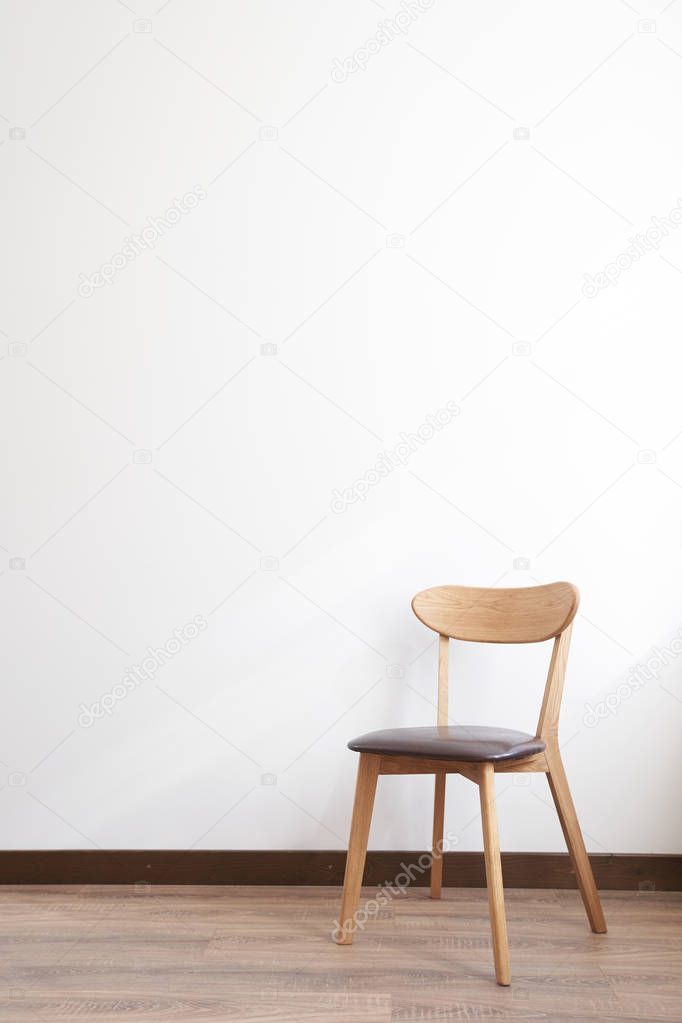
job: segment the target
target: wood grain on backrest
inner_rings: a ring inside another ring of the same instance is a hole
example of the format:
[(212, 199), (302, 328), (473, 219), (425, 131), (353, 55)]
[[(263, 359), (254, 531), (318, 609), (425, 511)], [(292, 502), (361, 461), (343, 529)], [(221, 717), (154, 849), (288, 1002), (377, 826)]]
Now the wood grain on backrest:
[(561, 634), (572, 621), (578, 608), (579, 594), (576, 587), (566, 581), (526, 588), (484, 588), (457, 586), (441, 586), (422, 591), (413, 598), (412, 607), (417, 617), (428, 627), (444, 636), (465, 641), (500, 643), (517, 643), (540, 642)]

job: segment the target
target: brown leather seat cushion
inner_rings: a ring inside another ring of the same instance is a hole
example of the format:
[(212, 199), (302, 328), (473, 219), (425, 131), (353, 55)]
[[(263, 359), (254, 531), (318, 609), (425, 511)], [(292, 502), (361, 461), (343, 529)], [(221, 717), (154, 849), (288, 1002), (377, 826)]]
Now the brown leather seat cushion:
[(540, 739), (516, 730), (483, 726), (435, 726), (431, 727), (410, 727), (382, 730), (368, 733), (350, 741), (347, 746), (352, 750), (365, 753), (417, 757), (468, 762), (496, 762), (519, 759), (541, 752), (545, 749), (545, 743)]

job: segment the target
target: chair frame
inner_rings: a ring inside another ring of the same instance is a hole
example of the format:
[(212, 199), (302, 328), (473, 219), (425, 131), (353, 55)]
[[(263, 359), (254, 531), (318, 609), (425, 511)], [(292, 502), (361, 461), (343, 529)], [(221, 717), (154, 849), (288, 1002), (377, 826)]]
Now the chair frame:
[(478, 785), (496, 982), (506, 987), (511, 981), (495, 791), (495, 773), (533, 772), (546, 774), (591, 930), (603, 934), (607, 929), (589, 858), (584, 843), (560, 753), (558, 727), (573, 620), (580, 600), (577, 589), (567, 582), (548, 585), (518, 589), (483, 589), (463, 587), (439, 587), (419, 593), (412, 602), (414, 612), (428, 627), (439, 633), (437, 725), (448, 725), (449, 647), (451, 638), (489, 642), (538, 642), (553, 638), (553, 646), (536, 735), (545, 742), (545, 751), (519, 760), (476, 763), (368, 753), (360, 753), (340, 916), (335, 938), (338, 945), (352, 944), (378, 775), (434, 774), (435, 782), (430, 895), (434, 900), (441, 897), (443, 866), (442, 850), (446, 781), (447, 774), (459, 774)]

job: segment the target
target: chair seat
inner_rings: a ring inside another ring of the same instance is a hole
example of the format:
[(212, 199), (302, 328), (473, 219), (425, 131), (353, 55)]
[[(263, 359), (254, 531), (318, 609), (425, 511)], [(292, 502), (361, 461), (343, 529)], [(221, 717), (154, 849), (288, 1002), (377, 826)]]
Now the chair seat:
[(483, 726), (434, 726), (430, 727), (411, 727), (382, 730), (368, 733), (350, 741), (347, 746), (356, 752), (398, 756), (421, 757), (426, 759), (449, 760), (467, 762), (497, 762), (521, 759), (542, 752), (546, 745), (541, 739), (516, 730)]

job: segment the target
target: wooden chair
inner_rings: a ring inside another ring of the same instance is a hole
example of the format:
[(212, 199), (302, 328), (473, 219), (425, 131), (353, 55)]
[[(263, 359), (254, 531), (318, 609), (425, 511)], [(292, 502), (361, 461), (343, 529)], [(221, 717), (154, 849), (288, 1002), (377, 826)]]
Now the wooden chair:
[[(352, 943), (377, 780), (380, 774), (435, 774), (435, 789), (431, 878), (431, 898), (440, 898), (442, 881), (442, 848), (446, 774), (459, 773), (479, 786), (486, 874), (496, 979), (499, 985), (510, 985), (510, 971), (495, 793), (495, 772), (537, 772), (546, 773), (591, 929), (597, 933), (607, 932), (604, 916), (561, 759), (558, 741), (558, 722), (572, 626), (579, 602), (578, 589), (567, 582), (517, 589), (490, 589), (443, 585), (418, 593), (411, 603), (415, 614), (426, 626), (439, 634), (437, 727), (394, 729), (369, 733), (347, 744), (360, 755), (339, 925), (334, 939), (344, 946)], [(448, 725), (448, 687), (449, 639), (497, 643), (533, 643), (554, 639), (546, 686), (535, 736), (506, 729)]]

